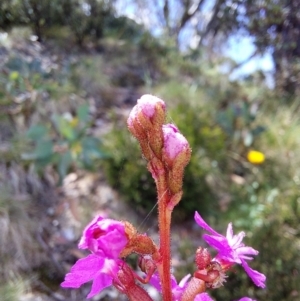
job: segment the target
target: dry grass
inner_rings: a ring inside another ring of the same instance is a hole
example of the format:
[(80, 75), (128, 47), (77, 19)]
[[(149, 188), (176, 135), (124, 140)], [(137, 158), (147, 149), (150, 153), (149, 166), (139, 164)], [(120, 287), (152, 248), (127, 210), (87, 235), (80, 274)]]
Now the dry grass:
[(35, 239), (36, 233), (38, 229), (38, 225), (32, 217), (32, 201), (27, 193), (28, 189), (28, 176), (26, 177), (25, 172), (21, 168), (16, 166), (7, 167), (0, 165), (2, 178), (0, 182), (0, 263), (0, 278), (5, 279), (9, 279), (11, 274), (29, 270), (41, 260), (38, 250), (39, 249)]

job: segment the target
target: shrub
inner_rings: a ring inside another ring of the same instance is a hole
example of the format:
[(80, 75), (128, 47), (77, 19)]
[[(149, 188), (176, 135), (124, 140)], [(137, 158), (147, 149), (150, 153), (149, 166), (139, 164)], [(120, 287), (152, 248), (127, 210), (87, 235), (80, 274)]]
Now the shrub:
[(66, 114), (62, 116), (58, 115), (53, 115), (49, 123), (33, 125), (27, 132), (27, 137), (32, 141), (33, 147), (32, 151), (21, 155), (23, 159), (33, 161), (38, 169), (40, 169), (50, 164), (56, 168), (60, 178), (59, 183), (61, 184), (63, 179), (72, 166), (81, 168), (90, 169), (94, 168), (95, 161), (106, 157), (101, 148), (101, 141), (92, 135), (87, 134), (90, 127), (89, 109), (87, 105), (83, 105), (78, 107), (76, 115)]

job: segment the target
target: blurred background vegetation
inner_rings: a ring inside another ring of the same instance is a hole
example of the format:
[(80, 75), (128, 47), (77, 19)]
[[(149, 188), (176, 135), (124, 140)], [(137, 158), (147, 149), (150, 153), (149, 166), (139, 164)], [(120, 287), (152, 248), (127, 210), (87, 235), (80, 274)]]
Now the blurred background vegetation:
[[(228, 222), (232, 221), (236, 232), (243, 230), (247, 233), (245, 242), (261, 252), (250, 265), (267, 275), (267, 289), (257, 289), (238, 267), (234, 269), (223, 288), (210, 292), (218, 300), (236, 300), (244, 295), (259, 300), (300, 300), (300, 119), (300, 22), (298, 0), (164, 0), (160, 1), (74, 0), (1, 0), (0, 5), (0, 242), (0, 300), (19, 301), (85, 300), (89, 285), (79, 290), (63, 290), (58, 286), (71, 265), (84, 254), (75, 248), (83, 227), (96, 212), (120, 219), (132, 218), (137, 226), (142, 223), (141, 231), (156, 232), (155, 211), (156, 197), (153, 180), (147, 171), (136, 142), (126, 129), (126, 117), (142, 93), (151, 93), (165, 100), (168, 107), (168, 121), (175, 123), (191, 144), (193, 151), (184, 179), (184, 197), (174, 213), (173, 261), (178, 278), (193, 272), (194, 251), (199, 244), (202, 233), (191, 221), (195, 210), (199, 211), (212, 226), (224, 233)], [(254, 51), (243, 63), (226, 51), (232, 38), (251, 39)], [(259, 68), (249, 74), (232, 75), (250, 60), (258, 59), (268, 54), (275, 68), (269, 74)], [(124, 300), (114, 291), (106, 290), (94, 300)], [(261, 152), (262, 160), (254, 162), (248, 154), (254, 150)]]

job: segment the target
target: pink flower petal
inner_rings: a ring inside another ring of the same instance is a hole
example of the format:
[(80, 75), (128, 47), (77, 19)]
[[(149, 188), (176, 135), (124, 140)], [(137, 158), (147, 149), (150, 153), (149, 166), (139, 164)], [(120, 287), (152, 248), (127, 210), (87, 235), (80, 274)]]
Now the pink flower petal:
[(84, 229), (83, 235), (79, 243), (78, 247), (82, 249), (90, 249), (90, 251), (100, 256), (112, 259), (117, 258), (122, 250), (123, 250), (128, 241), (127, 237), (126, 237), (124, 224), (118, 221), (113, 220), (104, 218), (98, 216)]
[(90, 293), (88, 294), (87, 298), (90, 298), (94, 296), (100, 292), (105, 288), (111, 285), (112, 285), (112, 278), (110, 275), (104, 274), (100, 274), (94, 279)]
[(266, 279), (266, 276), (263, 274), (257, 271), (250, 268), (245, 260), (242, 259), (242, 265), (244, 269), (248, 275), (252, 280), (258, 287), (264, 288), (266, 287), (265, 283)]
[(209, 232), (217, 236), (223, 236), (217, 232), (208, 225), (202, 218), (199, 214), (198, 212), (195, 212), (194, 218), (196, 222), (200, 227)]
[(104, 265), (104, 259), (101, 258), (95, 255), (92, 254), (84, 258), (80, 259), (75, 263), (71, 269), (70, 273), (69, 273), (65, 276), (65, 280), (61, 284), (62, 287), (65, 287), (78, 288), (83, 284), (95, 278)]
[(199, 294), (195, 297), (194, 301), (215, 301), (206, 293), (203, 293)]
[(225, 237), (220, 237), (212, 236), (204, 234), (203, 237), (206, 242), (212, 247), (218, 251), (219, 251), (219, 255), (220, 257), (230, 261), (234, 262), (234, 259), (232, 253), (232, 249), (229, 245), (226, 239), (223, 238)]

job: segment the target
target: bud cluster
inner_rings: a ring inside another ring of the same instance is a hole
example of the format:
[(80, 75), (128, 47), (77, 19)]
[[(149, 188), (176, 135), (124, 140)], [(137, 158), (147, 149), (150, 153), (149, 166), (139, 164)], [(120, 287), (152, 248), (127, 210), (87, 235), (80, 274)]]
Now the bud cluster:
[(168, 187), (169, 192), (172, 197), (170, 208), (173, 208), (180, 200), (182, 193), (182, 182), (184, 169), (190, 159), (191, 153), (191, 149), (185, 137), (179, 131), (175, 125), (171, 124), (165, 124), (166, 115), (165, 110), (165, 104), (163, 100), (151, 95), (143, 95), (138, 101), (136, 106), (132, 110), (127, 122), (129, 130), (132, 134), (139, 142), (142, 152), (148, 163), (148, 168), (156, 182), (158, 187)]

